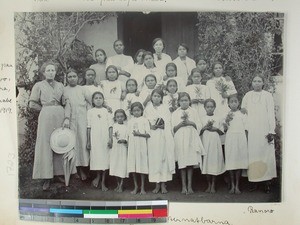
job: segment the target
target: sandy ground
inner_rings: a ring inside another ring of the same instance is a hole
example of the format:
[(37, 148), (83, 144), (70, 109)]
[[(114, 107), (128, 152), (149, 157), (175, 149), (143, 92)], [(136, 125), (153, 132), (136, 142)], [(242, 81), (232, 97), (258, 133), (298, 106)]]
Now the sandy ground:
[(131, 201), (154, 200), (166, 200), (180, 202), (241, 202), (245, 203), (260, 202), (281, 202), (281, 192), (280, 183), (278, 179), (273, 180), (272, 185), (272, 190), (270, 194), (266, 194), (262, 185), (258, 190), (251, 192), (248, 190), (249, 184), (246, 177), (241, 179), (241, 188), (242, 194), (228, 194), (228, 187), (225, 181), (225, 176), (222, 175), (217, 178), (217, 193), (213, 194), (203, 192), (207, 186), (205, 176), (200, 174), (200, 171), (195, 169), (193, 179), (193, 186), (194, 194), (186, 195), (181, 193), (181, 183), (179, 175), (175, 175), (172, 182), (167, 183), (168, 194), (153, 194), (152, 191), (154, 188), (155, 184), (146, 182), (146, 190), (147, 194), (143, 195), (133, 195), (129, 192), (133, 189), (133, 179), (125, 179), (123, 193), (117, 193), (113, 190), (116, 186), (116, 181), (114, 177), (109, 177), (106, 183), (109, 190), (105, 192), (102, 191), (98, 188), (91, 187), (91, 183), (92, 177), (85, 181), (84, 182), (74, 176), (71, 177), (69, 188), (64, 186), (66, 185), (57, 181), (53, 181), (49, 191), (43, 191), (42, 188), (43, 181), (39, 180), (32, 180), (27, 171), (27, 176), (24, 176), (24, 172), (23, 170), (19, 180), (19, 198), (38, 199), (59, 199), (82, 200), (107, 201)]

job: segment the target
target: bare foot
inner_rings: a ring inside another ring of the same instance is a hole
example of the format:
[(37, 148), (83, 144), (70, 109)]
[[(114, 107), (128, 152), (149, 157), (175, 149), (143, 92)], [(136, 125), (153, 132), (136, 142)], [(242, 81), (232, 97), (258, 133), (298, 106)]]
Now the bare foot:
[(146, 191), (145, 190), (141, 190), (140, 195), (145, 195), (146, 193)]
[(103, 183), (101, 189), (103, 191), (108, 191), (108, 189)]
[(114, 191), (118, 192), (119, 188), (119, 183), (116, 188), (115, 187)]
[(43, 191), (48, 191), (50, 188), (50, 180), (46, 180), (43, 185)]
[(240, 192), (239, 188), (236, 187), (235, 190), (235, 194), (241, 194), (241, 190)]
[(60, 183), (65, 183), (65, 181), (64, 177), (58, 176), (57, 175), (55, 180)]
[(92, 182), (92, 186), (96, 188), (98, 187), (100, 179), (101, 178), (97, 176)]
[(191, 187), (188, 187), (187, 195), (188, 194), (193, 194), (194, 193)]
[(184, 187), (183, 186), (181, 194), (182, 193), (183, 194), (187, 194), (187, 189), (188, 188)]
[(210, 192), (211, 193), (216, 193), (215, 187), (212, 186)]
[(123, 191), (123, 187), (121, 186), (120, 185), (117, 191), (118, 193), (122, 193)]
[(211, 191), (211, 186), (207, 186), (209, 187), (205, 190), (206, 193), (210, 193)]
[(152, 192), (155, 194), (156, 194), (160, 191), (160, 187), (159, 183), (156, 183), (156, 187), (155, 188)]
[(229, 194), (234, 194), (235, 193), (235, 189), (232, 187), (229, 192)]
[(167, 188), (166, 190), (166, 186), (167, 185), (163, 184), (161, 186), (161, 193), (164, 194), (168, 193)]
[(132, 192), (131, 190), (131, 194), (135, 194), (133, 195), (137, 194), (138, 188), (137, 187), (135, 188), (134, 189)]
[(83, 181), (87, 180), (87, 176), (84, 172), (83, 169), (80, 169), (80, 176), (82, 181)]

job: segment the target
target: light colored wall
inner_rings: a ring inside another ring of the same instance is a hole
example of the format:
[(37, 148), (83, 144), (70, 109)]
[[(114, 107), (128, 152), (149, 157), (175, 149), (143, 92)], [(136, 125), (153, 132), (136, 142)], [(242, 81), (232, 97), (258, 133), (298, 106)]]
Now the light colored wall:
[(78, 34), (78, 38), (86, 43), (87, 45), (94, 46), (94, 51), (100, 48), (104, 49), (108, 57), (116, 54), (113, 48), (113, 42), (118, 39), (117, 38), (117, 18), (115, 17), (111, 17), (98, 24), (92, 24), (94, 25), (86, 24)]

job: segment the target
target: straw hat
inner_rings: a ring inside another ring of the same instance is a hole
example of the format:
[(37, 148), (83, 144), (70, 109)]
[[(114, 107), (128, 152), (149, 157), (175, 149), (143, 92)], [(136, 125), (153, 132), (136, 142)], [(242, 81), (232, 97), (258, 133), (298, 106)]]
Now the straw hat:
[(75, 139), (75, 132), (67, 128), (61, 129), (63, 128), (58, 128), (52, 132), (50, 139), (50, 145), (53, 151), (57, 153), (58, 154), (63, 154), (70, 151), (70, 150), (74, 148), (76, 140)]

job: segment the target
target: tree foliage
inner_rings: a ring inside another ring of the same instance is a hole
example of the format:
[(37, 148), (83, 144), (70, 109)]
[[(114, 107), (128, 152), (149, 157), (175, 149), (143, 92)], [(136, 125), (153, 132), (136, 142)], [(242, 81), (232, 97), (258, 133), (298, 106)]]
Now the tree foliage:
[[(30, 92), (35, 83), (43, 79), (43, 75), (39, 73), (38, 69), (42, 63), (48, 60), (52, 60), (58, 62), (60, 66), (55, 79), (62, 82), (65, 82), (65, 75), (68, 68), (73, 68), (77, 70), (79, 74), (93, 63), (92, 48), (77, 38), (78, 32), (87, 24), (100, 23), (110, 16), (115, 16), (115, 13), (93, 12), (80, 12), (62, 13), (52, 12), (48, 13), (38, 12), (34, 13), (15, 13), (15, 28), (16, 50), (16, 69), (17, 85), (24, 88)], [(32, 166), (36, 136), (38, 119), (39, 113), (26, 107), (19, 107), (19, 116), (26, 119), (25, 130), (25, 140), (19, 151), (20, 166)], [(33, 78), (29, 78), (31, 73)]]
[[(115, 15), (115, 13), (99, 12), (49, 12), (39, 12), (31, 13), (15, 13), (16, 49), (17, 56), (16, 67), (17, 78), (21, 78), (21, 81), (27, 83), (31, 83), (29, 77), (30, 68), (35, 66), (36, 64), (38, 68), (42, 62), (49, 60), (56, 60), (60, 65), (60, 71), (58, 72), (58, 76), (64, 75), (67, 70), (71, 67), (79, 70), (79, 73), (93, 62), (92, 52), (92, 48), (81, 41), (77, 39), (78, 34), (83, 27), (87, 24), (101, 23), (103, 21), (107, 18)], [(37, 71), (33, 71), (33, 73), (37, 73), (37, 76), (41, 76)], [(31, 90), (32, 84), (26, 89)]]
[(282, 47), (281, 43), (274, 43), (274, 36), (277, 34), (281, 35), (283, 30), (282, 23), (283, 15), (275, 13), (258, 13), (238, 12), (234, 13), (222, 12), (198, 12), (198, 24), (199, 52), (205, 56), (210, 62), (219, 61), (224, 65), (226, 74), (232, 78), (239, 93), (243, 95), (250, 89), (249, 84), (255, 74), (263, 74), (268, 80), (266, 87), (273, 86), (271, 76), (274, 75), (274, 52), (282, 51)]

